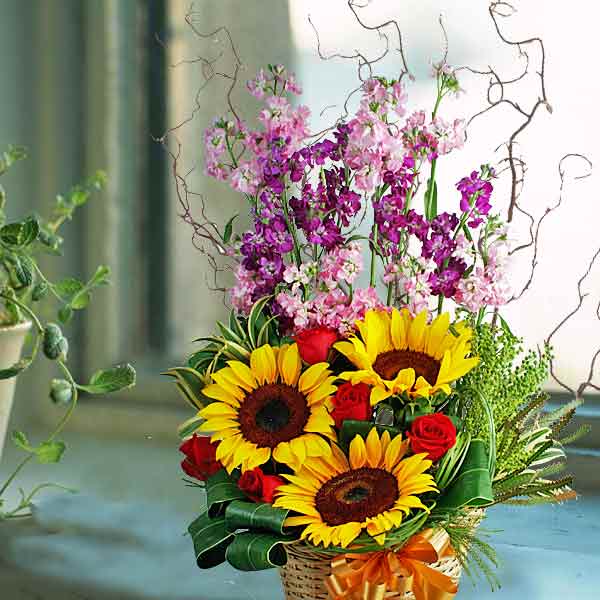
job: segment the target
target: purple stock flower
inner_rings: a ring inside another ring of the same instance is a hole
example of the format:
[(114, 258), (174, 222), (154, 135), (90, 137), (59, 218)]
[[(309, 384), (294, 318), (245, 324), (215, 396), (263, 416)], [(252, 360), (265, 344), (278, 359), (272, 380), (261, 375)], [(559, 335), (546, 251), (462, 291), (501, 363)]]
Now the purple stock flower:
[(429, 282), (433, 294), (438, 295), (442, 295), (448, 298), (452, 297), (456, 291), (458, 283), (461, 279), (467, 267), (466, 263), (460, 259), (452, 257), (448, 260), (448, 264), (437, 270), (429, 276)]
[(461, 193), (460, 209), (465, 213), (470, 213), (473, 218), (469, 221), (468, 225), (472, 228), (479, 226), (483, 220), (481, 217), (487, 215), (491, 209), (490, 198), (493, 190), (493, 186), (490, 180), (494, 177), (494, 170), (485, 165), (481, 167), (481, 172), (477, 171), (473, 171), (470, 175), (461, 179), (456, 186)]

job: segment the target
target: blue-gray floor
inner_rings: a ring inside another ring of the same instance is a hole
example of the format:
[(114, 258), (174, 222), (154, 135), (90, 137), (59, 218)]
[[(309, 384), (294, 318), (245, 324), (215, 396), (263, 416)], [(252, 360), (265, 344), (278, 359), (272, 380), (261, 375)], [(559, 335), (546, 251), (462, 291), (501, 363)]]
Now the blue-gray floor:
[[(183, 486), (177, 468), (179, 457), (176, 450), (147, 439), (134, 443), (94, 440), (72, 435), (72, 450), (64, 463), (51, 469), (34, 468), (27, 477), (30, 483), (44, 477), (85, 490), (85, 494), (64, 497), (49, 493), (38, 509), (37, 521), (0, 526), (0, 600), (282, 600), (277, 572), (242, 574), (224, 566), (210, 571), (198, 571), (195, 566), (189, 539), (183, 535), (187, 524), (195, 515), (201, 500), (193, 490)], [(559, 506), (528, 508), (498, 507), (491, 511), (483, 527), (501, 530), (495, 535), (494, 544), (503, 562), (498, 574), (504, 585), (500, 591), (492, 593), (484, 582), (463, 581), (457, 598), (461, 600), (513, 599), (542, 600), (598, 600), (600, 593), (600, 497), (591, 493), (576, 501)], [(10, 450), (5, 458), (2, 473), (16, 458)]]

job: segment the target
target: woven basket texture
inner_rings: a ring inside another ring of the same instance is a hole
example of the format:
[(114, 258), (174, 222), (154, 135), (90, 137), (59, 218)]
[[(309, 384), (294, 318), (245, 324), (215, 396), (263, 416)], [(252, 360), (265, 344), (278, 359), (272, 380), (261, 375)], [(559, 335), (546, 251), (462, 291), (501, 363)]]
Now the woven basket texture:
[[(325, 585), (325, 581), (331, 572), (331, 564), (332, 556), (320, 553), (304, 544), (300, 543), (286, 546), (288, 558), (287, 564), (279, 570), (286, 600), (331, 600)], [(456, 557), (446, 557), (429, 566), (452, 578), (457, 584), (461, 575), (462, 567)], [(475, 529), (483, 517), (483, 511), (472, 511), (468, 523)], [(405, 593), (400, 595), (386, 596), (386, 600), (415, 600), (414, 593)]]

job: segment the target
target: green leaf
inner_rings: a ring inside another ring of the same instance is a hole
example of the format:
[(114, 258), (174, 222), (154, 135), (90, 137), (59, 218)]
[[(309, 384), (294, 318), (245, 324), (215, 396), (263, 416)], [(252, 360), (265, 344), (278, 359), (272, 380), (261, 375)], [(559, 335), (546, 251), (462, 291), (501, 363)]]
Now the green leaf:
[(227, 473), (224, 468), (207, 479), (206, 483), (207, 505), (207, 512), (210, 517), (215, 517), (224, 513), (227, 504), (235, 500), (245, 500), (246, 496), (239, 488), (236, 481)]
[(11, 439), (15, 446), (25, 451), (30, 453), (34, 451), (33, 447), (31, 446), (25, 433), (21, 431), (16, 430), (11, 433)]
[(383, 425), (374, 425), (371, 421), (349, 420), (344, 420), (341, 428), (339, 437), (341, 446), (345, 448), (349, 447), (350, 443), (356, 435), (359, 435), (365, 439), (373, 427), (375, 427), (380, 435), (385, 431), (389, 432), (392, 438), (401, 433), (400, 429), (394, 427)]
[(19, 361), (8, 368), (4, 369), (0, 369), (0, 380), (4, 380), (13, 378), (25, 370), (30, 366), (31, 362), (29, 359), (25, 358)]
[(128, 363), (105, 370), (100, 370), (93, 374), (88, 385), (78, 385), (79, 389), (83, 390), (91, 394), (106, 394), (122, 390), (134, 386), (136, 381), (136, 370)]
[(198, 566), (203, 569), (208, 569), (216, 566), (224, 562), (227, 548), (234, 541), (234, 534), (229, 531), (226, 526), (224, 517), (210, 518), (206, 511), (196, 519), (188, 528), (193, 541), (196, 558)]
[(74, 296), (70, 304), (71, 308), (75, 310), (80, 310), (84, 309), (88, 306), (91, 299), (91, 294), (87, 291), (82, 291)]
[(43, 335), (43, 351), (46, 357), (51, 360), (55, 360), (59, 359), (64, 360), (68, 353), (68, 340), (63, 336), (62, 331), (58, 325), (53, 323), (48, 323), (45, 328)]
[(199, 426), (206, 420), (202, 418), (195, 415), (178, 426), (178, 434), (181, 439), (186, 439), (198, 430)]
[(14, 255), (9, 258), (14, 271), (14, 275), (19, 285), (25, 288), (29, 287), (33, 281), (33, 272), (32, 274), (33, 267), (30, 259), (23, 255), (20, 256)]
[(63, 379), (53, 379), (51, 382), (50, 393), (50, 397), (53, 402), (60, 405), (69, 404), (73, 397), (73, 388), (71, 383)]
[(40, 282), (33, 287), (31, 299), (36, 302), (44, 298), (47, 294), (49, 289), (48, 285), (44, 282)]
[(53, 285), (54, 290), (65, 302), (70, 303), (73, 298), (82, 291), (85, 287), (84, 283), (74, 278), (67, 278)]
[(284, 545), (286, 541), (292, 541), (278, 536), (266, 533), (262, 533), (246, 532), (237, 534), (234, 540), (226, 549), (226, 560), (236, 569), (242, 571), (253, 571), (269, 569), (275, 567), (281, 567), (285, 565), (287, 561), (287, 556)]
[(34, 217), (30, 217), (21, 222), (7, 224), (0, 229), (0, 241), (5, 244), (17, 248), (25, 248), (34, 242), (38, 237), (40, 231), (40, 227), (38, 222)]
[(202, 395), (202, 390), (208, 383), (197, 370), (189, 367), (175, 367), (161, 374), (174, 378), (179, 391), (186, 401), (195, 409), (202, 409), (207, 405), (208, 399)]
[(240, 215), (236, 214), (227, 222), (224, 229), (223, 240), (225, 244), (228, 244), (231, 238), (233, 230), (233, 223), (235, 219)]
[(111, 282), (109, 280), (111, 273), (110, 267), (104, 265), (100, 265), (97, 269), (95, 273), (88, 283), (89, 286), (96, 286), (105, 285)]
[(58, 441), (47, 441), (42, 443), (39, 447), (34, 450), (40, 463), (45, 464), (54, 463), (58, 463), (61, 459), (66, 449), (66, 445), (62, 442)]
[(73, 310), (70, 305), (65, 305), (59, 309), (57, 316), (61, 323), (65, 324), (69, 323), (73, 316)]
[(493, 503), (494, 499), (493, 495), (488, 456), (485, 440), (473, 439), (466, 456), (458, 474), (451, 485), (438, 500), (436, 508), (449, 509), (457, 509), (465, 507), (482, 507)]
[(231, 502), (227, 507), (225, 511), (226, 523), (230, 530), (234, 531), (238, 529), (257, 529), (268, 530), (280, 535), (286, 533), (284, 530), (284, 522), (288, 515), (289, 511), (287, 510), (275, 508), (270, 503), (257, 503), (237, 500)]

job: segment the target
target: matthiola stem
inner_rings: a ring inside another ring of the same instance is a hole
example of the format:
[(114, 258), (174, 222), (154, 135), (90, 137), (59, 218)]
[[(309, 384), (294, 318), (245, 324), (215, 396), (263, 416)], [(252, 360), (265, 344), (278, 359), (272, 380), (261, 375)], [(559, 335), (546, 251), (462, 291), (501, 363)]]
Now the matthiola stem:
[(300, 245), (297, 238), (297, 232), (294, 224), (291, 218), (289, 213), (289, 209), (287, 200), (287, 196), (284, 189), (284, 191), (282, 194), (282, 203), (285, 220), (289, 231), (292, 237), (294, 249), (293, 251), (295, 260), (297, 266), (300, 267), (302, 263), (300, 249)]
[(387, 293), (387, 305), (390, 306), (392, 305), (393, 285), (393, 283), (391, 280), (388, 284)]
[(375, 277), (376, 255), (376, 247), (378, 236), (378, 227), (377, 223), (374, 223), (372, 230), (371, 254), (370, 277), (370, 287), (375, 287)]

